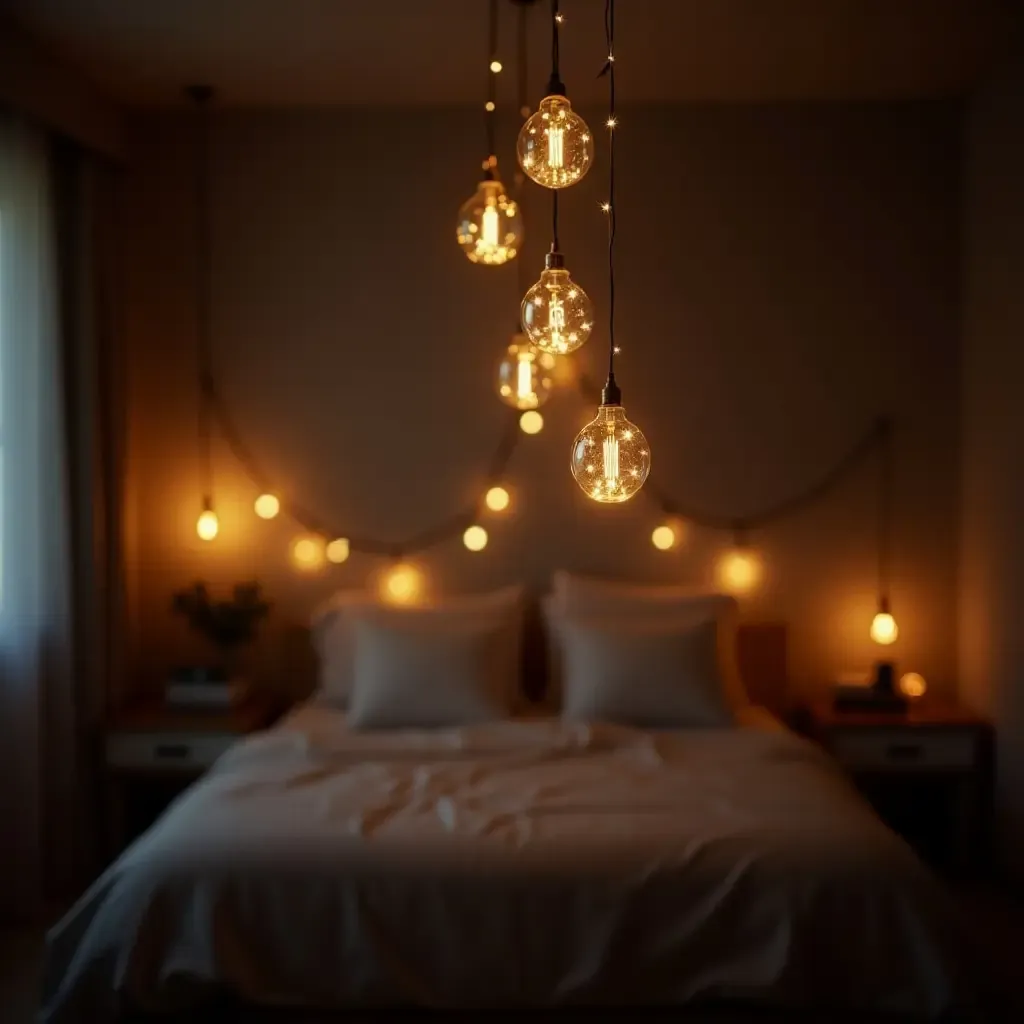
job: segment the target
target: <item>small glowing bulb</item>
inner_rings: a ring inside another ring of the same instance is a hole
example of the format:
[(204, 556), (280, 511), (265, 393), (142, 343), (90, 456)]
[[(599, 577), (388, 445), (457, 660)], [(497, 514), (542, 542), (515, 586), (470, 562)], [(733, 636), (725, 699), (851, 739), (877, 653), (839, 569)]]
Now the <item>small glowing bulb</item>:
[[(643, 486), (650, 469), (650, 453), (646, 439), (638, 427), (629, 421), (621, 405), (601, 405), (596, 417), (579, 432), (573, 444), (571, 459), (571, 470), (579, 486), (592, 498), (603, 503), (616, 503), (628, 500)], [(600, 458), (595, 458), (593, 452), (600, 452)]]
[(875, 615), (870, 628), (870, 637), (877, 644), (887, 646), (895, 642), (899, 634), (898, 626), (893, 616), (887, 612), (881, 611)]
[(379, 589), (381, 599), (388, 603), (403, 605), (415, 604), (420, 600), (423, 589), (423, 576), (417, 567), (408, 563), (401, 563), (391, 567), (382, 577)]
[(530, 116), (521, 128), (517, 143), (517, 153), (521, 168), (533, 181), (547, 188), (558, 189), (573, 185), (585, 175), (593, 162), (594, 146), (587, 124), (572, 109), (570, 101), (565, 96), (549, 95), (542, 100), (536, 113)]
[(724, 554), (718, 565), (718, 581), (723, 590), (730, 594), (739, 595), (747, 593), (756, 587), (762, 576), (762, 565), (757, 555), (747, 549), (737, 548)]
[(561, 13), (557, 13), (554, 18), (554, 19), (558, 24), (562, 24), (564, 21), (564, 17)]
[(510, 503), (510, 496), (508, 491), (504, 487), (498, 486), (494, 486), (487, 491), (485, 497), (485, 504), (491, 511), (500, 512), (506, 510)]
[(478, 552), (482, 550), (486, 547), (488, 540), (488, 536), (486, 530), (482, 527), (478, 525), (472, 525), (466, 529), (463, 535), (463, 542), (466, 548), (473, 552)]
[(219, 522), (216, 513), (211, 509), (206, 509), (200, 515), (197, 520), (196, 527), (196, 531), (199, 538), (205, 541), (211, 541), (217, 536), (219, 529)]
[(676, 530), (670, 525), (664, 524), (655, 528), (651, 536), (652, 543), (658, 550), (665, 551), (672, 549), (677, 544), (677, 537)]
[(924, 696), (927, 690), (927, 683), (924, 676), (915, 672), (911, 672), (903, 675), (899, 681), (899, 690), (906, 697), (912, 699), (918, 699)]
[(550, 376), (544, 372), (543, 354), (533, 345), (525, 334), (515, 334), (508, 346), (498, 368), (498, 394), (505, 403), (521, 410), (536, 409), (548, 399), (554, 382)]
[(603, 202), (599, 205), (603, 213), (609, 213), (611, 209), (611, 204), (608, 202)]
[(299, 570), (309, 572), (315, 571), (322, 567), (324, 559), (324, 544), (320, 538), (312, 536), (303, 536), (295, 540), (292, 546), (292, 554), (293, 562)]
[(269, 520), (275, 518), (278, 514), (280, 510), (280, 503), (278, 498), (274, 495), (270, 493), (265, 493), (258, 496), (254, 503), (254, 509), (256, 514), (261, 518)]
[(529, 435), (534, 435), (538, 433), (542, 430), (544, 423), (543, 416), (535, 410), (528, 410), (521, 415), (519, 420), (520, 428), (523, 432)]
[(328, 561), (334, 564), (339, 564), (343, 563), (348, 559), (350, 552), (350, 544), (348, 538), (340, 537), (331, 541), (327, 544), (325, 553)]
[(500, 73), (502, 69), (502, 65), (500, 61), (494, 59), (490, 64), (490, 71), (494, 73)]
[(614, 129), (617, 125), (617, 119), (613, 117), (609, 117), (606, 121), (606, 126), (610, 129)]
[(521, 213), (516, 203), (509, 198), (504, 186), (496, 177), (481, 182), (476, 192), (459, 210), (456, 229), (457, 241), (471, 262), (487, 265), (501, 265), (516, 257), (521, 246), (524, 233)]
[(488, 112), (493, 112), (495, 109), (495, 105), (493, 101), (488, 100), (485, 105), (485, 110)]

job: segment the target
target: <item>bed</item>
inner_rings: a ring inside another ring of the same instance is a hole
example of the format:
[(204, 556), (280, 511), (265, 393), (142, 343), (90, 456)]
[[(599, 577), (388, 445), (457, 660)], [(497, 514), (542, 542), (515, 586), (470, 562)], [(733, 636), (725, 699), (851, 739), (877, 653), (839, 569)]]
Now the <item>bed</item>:
[(290, 1012), (400, 1006), (534, 1008), (698, 1005), (709, 1000), (770, 1007), (836, 1007), (935, 1018), (971, 1003), (944, 894), (904, 844), (880, 824), (826, 757), (756, 706), (747, 709), (733, 729), (647, 730), (608, 724), (579, 724), (532, 712), (507, 721), (446, 729), (354, 732), (341, 712), (310, 703), (294, 711), (276, 729), (238, 744), (99, 879), (48, 937), (43, 1021), (119, 1021), (134, 1013), (192, 1013), (221, 1000)]

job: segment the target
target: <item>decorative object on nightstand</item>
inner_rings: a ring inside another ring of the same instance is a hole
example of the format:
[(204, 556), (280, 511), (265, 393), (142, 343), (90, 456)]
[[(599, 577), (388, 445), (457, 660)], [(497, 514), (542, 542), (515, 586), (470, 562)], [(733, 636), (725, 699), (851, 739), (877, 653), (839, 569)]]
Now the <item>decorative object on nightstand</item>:
[(175, 797), (208, 770), (227, 749), (244, 736), (268, 727), (275, 721), (281, 710), (272, 700), (251, 695), (244, 703), (236, 707), (197, 711), (170, 708), (158, 698), (133, 704), (115, 715), (107, 727), (105, 739), (105, 765), (107, 781), (108, 827), (111, 852), (117, 852), (152, 823)]
[(165, 700), (169, 706), (181, 708), (231, 708), (243, 704), (248, 696), (248, 685), (238, 674), (238, 653), (240, 648), (254, 639), (258, 624), (269, 612), (271, 606), (262, 597), (259, 583), (242, 583), (235, 586), (231, 600), (212, 601), (205, 583), (197, 582), (191, 587), (178, 592), (173, 597), (173, 610), (186, 618), (191, 628), (200, 634), (219, 651), (219, 664), (208, 666), (182, 666), (173, 670), (165, 690)]
[(837, 710), (833, 701), (823, 700), (804, 708), (798, 727), (827, 750), (840, 763), (887, 824), (906, 838), (927, 861), (952, 872), (974, 871), (985, 863), (990, 812), (992, 773), (992, 729), (988, 722), (958, 705), (929, 700), (911, 701), (903, 712)]

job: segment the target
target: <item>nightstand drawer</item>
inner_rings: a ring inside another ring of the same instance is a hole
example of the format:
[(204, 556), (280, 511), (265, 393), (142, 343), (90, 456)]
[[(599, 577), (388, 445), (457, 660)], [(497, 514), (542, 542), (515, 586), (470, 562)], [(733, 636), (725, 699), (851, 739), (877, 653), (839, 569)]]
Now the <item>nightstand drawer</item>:
[(127, 769), (202, 772), (209, 768), (240, 737), (226, 733), (146, 733), (119, 732), (108, 734), (106, 749), (107, 766)]
[(946, 731), (913, 732), (906, 729), (878, 729), (868, 731), (834, 732), (830, 744), (831, 752), (846, 768), (867, 770), (876, 769), (883, 770), (928, 768), (935, 769), (970, 769), (975, 766), (977, 755), (975, 733)]

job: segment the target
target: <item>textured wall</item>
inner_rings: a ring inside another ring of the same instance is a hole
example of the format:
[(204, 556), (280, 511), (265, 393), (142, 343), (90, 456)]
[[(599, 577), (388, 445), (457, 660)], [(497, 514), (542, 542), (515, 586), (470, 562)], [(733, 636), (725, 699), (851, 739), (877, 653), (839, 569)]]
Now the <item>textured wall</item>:
[[(903, 666), (925, 672), (939, 689), (952, 686), (956, 660), (959, 207), (958, 112), (952, 105), (909, 104), (626, 109), (620, 130), (619, 315), (625, 405), (650, 438), (656, 479), (688, 501), (718, 512), (746, 514), (799, 488), (825, 470), (883, 410), (898, 416), (894, 609), (904, 632), (894, 653)], [(219, 378), (247, 438), (289, 494), (356, 532), (395, 536), (420, 528), (481, 491), (481, 472), (504, 421), (492, 389), (494, 367), (517, 314), (516, 267), (485, 269), (468, 264), (453, 242), (454, 213), (473, 188), (479, 159), (478, 118), (474, 111), (225, 113), (215, 127), (215, 329)], [(200, 489), (196, 454), (189, 125), (180, 115), (148, 115), (133, 126), (125, 219), (132, 396), (132, 478), (140, 672), (153, 675), (187, 651), (184, 630), (166, 612), (170, 590), (199, 576), (221, 583), (258, 575), (275, 601), (277, 626), (264, 641), (259, 671), (283, 683), (282, 624), (303, 621), (316, 601), (336, 587), (361, 584), (378, 564), (363, 556), (312, 580), (288, 566), (289, 524), (257, 521), (250, 510), (254, 493), (222, 448), (216, 459), (222, 536), (206, 547), (193, 534)], [(516, 512), (493, 526), (487, 552), (470, 556), (456, 540), (429, 553), (423, 563), (437, 591), (472, 590), (524, 577), (539, 588), (556, 566), (650, 580), (708, 581), (727, 536), (695, 528), (679, 552), (657, 553), (648, 539), (656, 513), (642, 498), (617, 509), (595, 507), (579, 493), (567, 469), (570, 439), (592, 412), (571, 393), (553, 398), (542, 435), (524, 440), (509, 471)], [(767, 562), (764, 584), (743, 603), (746, 618), (790, 624), (793, 680), (802, 689), (822, 686), (837, 669), (867, 666), (875, 653), (866, 637), (874, 602), (874, 476), (866, 465), (823, 503), (753, 539)], [(604, 167), (564, 196), (563, 247), (575, 276), (606, 311)], [(529, 278), (538, 274), (547, 240), (547, 196), (530, 188)], [(603, 326), (582, 359), (600, 373)]]
[(969, 110), (967, 144), (963, 377), (964, 381), (961, 648), (962, 688), (965, 698), (996, 721), (998, 733), (998, 803), (1007, 859), (1024, 876), (1024, 542), (1020, 534), (1024, 511), (1024, 407), (1021, 402), (1021, 383), (1024, 378), (1024, 192), (1024, 141), (1018, 128), (1024, 115), (1024, 46), (1019, 46), (1015, 60), (1002, 69), (976, 96)]

